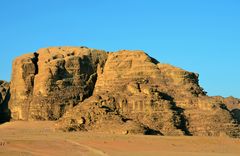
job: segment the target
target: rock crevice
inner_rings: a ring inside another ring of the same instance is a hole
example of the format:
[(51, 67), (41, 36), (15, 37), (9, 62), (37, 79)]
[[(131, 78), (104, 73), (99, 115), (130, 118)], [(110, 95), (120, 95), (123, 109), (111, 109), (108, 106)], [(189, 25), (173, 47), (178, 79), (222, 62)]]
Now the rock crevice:
[(9, 83), (4, 81), (0, 81), (0, 123), (2, 123), (10, 120), (11, 114), (10, 110), (8, 108), (8, 104), (10, 97)]

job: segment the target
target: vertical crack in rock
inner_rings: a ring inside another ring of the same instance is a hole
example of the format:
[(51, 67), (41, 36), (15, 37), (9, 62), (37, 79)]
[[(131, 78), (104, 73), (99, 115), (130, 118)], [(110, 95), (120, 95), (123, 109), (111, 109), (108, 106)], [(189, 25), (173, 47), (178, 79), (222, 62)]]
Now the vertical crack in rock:
[(185, 135), (191, 136), (192, 135), (188, 128), (187, 127), (188, 121), (184, 113), (184, 109), (176, 106), (176, 103), (172, 101), (173, 105), (173, 108), (172, 108), (174, 112), (173, 118), (175, 127), (178, 129), (182, 130), (184, 132), (184, 136)]
[(38, 73), (38, 69), (39, 71), (38, 66), (38, 59), (39, 61), (38, 56), (40, 55), (36, 52), (34, 52), (34, 58), (32, 58), (32, 61), (35, 67), (35, 71), (34, 75), (37, 75)]
[[(92, 54), (93, 52), (94, 54), (95, 50), (91, 50), (90, 54), (89, 52), (89, 57), (83, 56), (83, 57), (79, 63), (80, 63), (80, 74), (83, 74), (90, 73), (92, 74), (85, 76), (87, 77), (85, 81), (86, 81), (86, 86), (88, 87), (83, 89), (88, 93), (79, 99), (81, 99), (80, 102), (82, 102), (87, 99), (93, 96), (95, 87), (97, 82), (98, 78), (99, 75), (103, 74), (104, 69), (106, 61), (107, 61), (108, 56), (106, 53), (106, 58), (102, 60), (99, 60), (101, 59), (97, 57)], [(83, 48), (88, 48), (86, 47), (80, 47)], [(95, 57), (97, 58), (94, 58)]]
[(31, 93), (32, 95), (33, 93), (34, 86), (35, 76), (38, 74), (39, 70), (38, 64), (39, 58), (38, 60), (39, 54), (36, 52), (32, 53), (34, 54), (34, 57), (31, 59), (33, 64), (34, 64), (35, 70), (34, 71), (34, 75), (31, 79), (32, 88)]
[(32, 77), (31, 78), (31, 85), (32, 87), (29, 95), (29, 99), (27, 105), (26, 103), (27, 108), (26, 115), (26, 120), (30, 119), (29, 118), (30, 110), (33, 99), (33, 95), (35, 80), (35, 76), (38, 74), (39, 70), (38, 64), (39, 58), (38, 60), (39, 54), (36, 52), (33, 53), (34, 56), (31, 60), (34, 66), (34, 73)]
[(182, 108), (177, 106), (175, 101), (174, 98), (166, 93), (160, 93), (160, 95), (162, 98), (163, 99), (169, 101), (170, 106), (169, 108), (171, 109), (172, 113), (173, 126), (177, 129), (181, 130), (185, 136), (186, 135), (190, 136), (192, 135), (190, 131), (188, 130), (187, 125), (188, 122), (186, 116), (185, 118), (184, 109)]

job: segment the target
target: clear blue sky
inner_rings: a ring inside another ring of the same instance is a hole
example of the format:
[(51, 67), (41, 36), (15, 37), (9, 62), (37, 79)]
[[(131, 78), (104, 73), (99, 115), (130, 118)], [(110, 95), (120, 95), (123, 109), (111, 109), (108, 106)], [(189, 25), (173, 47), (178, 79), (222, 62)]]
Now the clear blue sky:
[(139, 49), (143, 50), (153, 57), (157, 58), (160, 62), (169, 63), (200, 74), (200, 83), (210, 95), (215, 95), (232, 96), (240, 97), (240, 0), (0, 0), (0, 52), (1, 56), (0, 65), (0, 79), (9, 81), (11, 76), (11, 63), (14, 58), (25, 53), (32, 52), (42, 47), (55, 46), (79, 46), (84, 45), (92, 48), (96, 48), (111, 51), (116, 51), (120, 49)]

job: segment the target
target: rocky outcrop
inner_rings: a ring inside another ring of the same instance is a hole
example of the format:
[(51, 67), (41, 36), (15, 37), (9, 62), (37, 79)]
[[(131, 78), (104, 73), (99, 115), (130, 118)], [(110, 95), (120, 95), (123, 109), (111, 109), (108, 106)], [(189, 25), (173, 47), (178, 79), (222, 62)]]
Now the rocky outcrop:
[(219, 102), (222, 103), (226, 104), (228, 110), (230, 110), (233, 116), (238, 122), (239, 124), (240, 122), (240, 99), (235, 98), (231, 96), (226, 98), (224, 98), (220, 96), (215, 96), (217, 97), (211, 97), (213, 98)]
[(4, 122), (9, 121), (10, 117), (10, 112), (8, 108), (8, 102), (10, 97), (9, 88), (9, 83), (0, 80), (0, 123)]
[(236, 102), (236, 101), (207, 96), (205, 91), (200, 86), (198, 82), (198, 74), (181, 69), (167, 64), (163, 64), (152, 58), (142, 51), (129, 51), (125, 50), (109, 53), (104, 51), (86, 48), (87, 47), (54, 47), (41, 49), (35, 53), (30, 54), (19, 57), (14, 61), (11, 85), (11, 98), (9, 103), (13, 119), (30, 120), (58, 120), (57, 128), (66, 131), (96, 131), (129, 134), (139, 134), (180, 135), (190, 135), (213, 136), (226, 135), (234, 137), (240, 136), (239, 118), (227, 104), (231, 101)]
[(108, 54), (102, 51), (85, 48), (63, 47), (55, 47), (51, 48), (41, 49), (37, 52), (19, 57), (14, 60), (12, 76), (10, 108), (12, 113), (12, 118), (19, 120), (57, 120), (63, 115), (66, 110), (76, 105), (88, 97), (92, 95), (98, 72), (101, 72)]
[(211, 97), (218, 101), (222, 103), (226, 104), (226, 106), (227, 106), (229, 110), (238, 109), (240, 109), (240, 99), (235, 98), (231, 96), (226, 98), (219, 96), (213, 96), (215, 97)]

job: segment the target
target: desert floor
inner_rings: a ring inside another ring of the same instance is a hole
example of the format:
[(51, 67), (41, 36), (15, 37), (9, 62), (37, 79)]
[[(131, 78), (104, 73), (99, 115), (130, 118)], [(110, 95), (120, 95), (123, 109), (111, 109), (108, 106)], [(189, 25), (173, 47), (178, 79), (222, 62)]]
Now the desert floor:
[(172, 137), (152, 136), (130, 135), (108, 135), (100, 133), (76, 132), (66, 133), (64, 132), (54, 131), (54, 122), (34, 122), (16, 121), (14, 122), (7, 123), (0, 125), (0, 156), (4, 155), (15, 156), (13, 155), (22, 156), (38, 155), (53, 156), (53, 155), (60, 156), (69, 156), (74, 155), (78, 156), (85, 155), (95, 156), (96, 155), (105, 156), (109, 155), (120, 156), (149, 155), (176, 156), (188, 156), (186, 155), (195, 156), (240, 156), (240, 139), (230, 139), (226, 137)]

